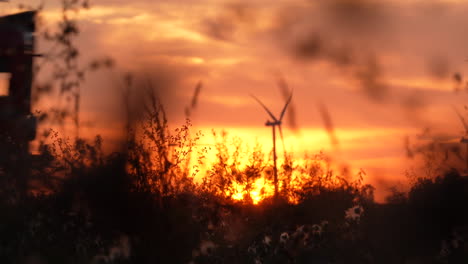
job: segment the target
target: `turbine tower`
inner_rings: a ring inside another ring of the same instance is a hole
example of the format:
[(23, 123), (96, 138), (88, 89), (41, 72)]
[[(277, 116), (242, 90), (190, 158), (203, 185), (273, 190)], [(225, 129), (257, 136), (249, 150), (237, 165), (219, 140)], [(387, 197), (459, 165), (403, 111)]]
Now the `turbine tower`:
[(276, 199), (278, 196), (278, 174), (277, 165), (276, 142), (276, 127), (278, 127), (281, 139), (283, 143), (283, 149), (284, 147), (284, 143), (282, 130), (281, 126), (284, 115), (288, 106), (291, 101), (292, 97), (292, 91), (284, 106), (280, 114), (279, 118), (276, 118), (272, 113), (258, 98), (253, 95), (250, 96), (259, 103), (265, 110), (271, 118), (273, 120), (267, 120), (265, 124), (267, 126), (272, 126), (273, 150), (274, 173), (274, 195)]

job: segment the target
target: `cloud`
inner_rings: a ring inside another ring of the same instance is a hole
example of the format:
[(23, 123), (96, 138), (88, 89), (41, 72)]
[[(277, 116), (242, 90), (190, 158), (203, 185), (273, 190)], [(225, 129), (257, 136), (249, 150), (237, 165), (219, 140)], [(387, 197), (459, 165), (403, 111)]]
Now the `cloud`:
[[(461, 47), (453, 47), (453, 43), (467, 43), (468, 39), (460, 39), (464, 34), (455, 25), (461, 25), (465, 19), (460, 10), (468, 10), (468, 4), (440, 3), (436, 5), (434, 1), (423, 3), (411, 3), (384, 1), (358, 0), (324, 0), (322, 1), (306, 1), (303, 5), (291, 4), (277, 9), (270, 32), (278, 49), (300, 63), (320, 65), (325, 62), (331, 67), (339, 70), (340, 76), (335, 78), (347, 79), (347, 86), (356, 86), (360, 92), (373, 102), (398, 105), (409, 113), (408, 118), (428, 106), (424, 89), (429, 88), (438, 89), (450, 81), (452, 87), (460, 84), (461, 74), (456, 75), (462, 58), (457, 58), (457, 52), (462, 51)], [(395, 76), (406, 76), (408, 80), (415, 77), (428, 80), (417, 94), (405, 92), (401, 85), (394, 85)], [(398, 62), (392, 61), (391, 58), (398, 58)], [(430, 82), (431, 78), (438, 82)]]
[(361, 0), (332, 0), (330, 1), (321, 1), (317, 4), (299, 8), (288, 8), (287, 12), (280, 10), (277, 16), (275, 29), (272, 31), (288, 53), (298, 60), (314, 62), (325, 61), (340, 69), (351, 78), (356, 79), (362, 90), (371, 99), (381, 102), (387, 98), (388, 87), (385, 83), (385, 79), (378, 52), (373, 48), (366, 48), (372, 44), (373, 35), (385, 30), (384, 6), (373, 1)]
[[(407, 124), (392, 113), (402, 112), (403, 117), (414, 121), (416, 114), (438, 98), (447, 101), (454, 79), (451, 79), (455, 71), (460, 73), (460, 79), (464, 79), (461, 65), (468, 38), (460, 25), (466, 24), (466, 4), (444, 4), (434, 7), (424, 4), (399, 1), (341, 0), (306, 0), (270, 2), (271, 1), (233, 2), (205, 0), (157, 1), (114, 2), (109, 0), (94, 3), (89, 11), (82, 13), (84, 25), (80, 41), (84, 57), (104, 52), (116, 58), (117, 66), (126, 71), (145, 71), (148, 76), (170, 73), (172, 83), (167, 91), (171, 98), (168, 102), (173, 112), (183, 113), (183, 109), (190, 101), (195, 83), (203, 80), (203, 99), (197, 110), (200, 121), (253, 124), (258, 123), (250, 112), (255, 108), (254, 102), (249, 102), (248, 93), (254, 93), (268, 101), (272, 108), (282, 108), (271, 73), (271, 69), (283, 72), (294, 86), (297, 123), (304, 127), (321, 124), (316, 108), (307, 103), (316, 96), (333, 109), (333, 121), (337, 128), (343, 125), (355, 125), (365, 122), (382, 126), (386, 124), (390, 126)], [(387, 114), (375, 109), (382, 105), (389, 109)], [(430, 92), (430, 88), (444, 93)]]
[(375, 56), (370, 55), (366, 62), (359, 66), (359, 67), (355, 72), (356, 79), (358, 80), (362, 88), (364, 93), (370, 98), (375, 101), (379, 102), (383, 102), (388, 99), (389, 93), (389, 88), (384, 79), (382, 71), (381, 66), (378, 60)]
[(350, 34), (374, 34), (378, 32), (384, 31), (389, 18), (387, 12), (389, 8), (383, 1), (363, 0), (323, 0), (319, 2), (320, 8), (325, 11), (326, 15), (333, 27), (341, 29), (340, 31), (345, 33), (349, 38)]
[(248, 27), (253, 27), (256, 22), (256, 16), (254, 11), (250, 5), (240, 2), (234, 2), (223, 6), (216, 14), (202, 19), (199, 27), (201, 32), (207, 36), (217, 40), (226, 41), (235, 41), (237, 35)]

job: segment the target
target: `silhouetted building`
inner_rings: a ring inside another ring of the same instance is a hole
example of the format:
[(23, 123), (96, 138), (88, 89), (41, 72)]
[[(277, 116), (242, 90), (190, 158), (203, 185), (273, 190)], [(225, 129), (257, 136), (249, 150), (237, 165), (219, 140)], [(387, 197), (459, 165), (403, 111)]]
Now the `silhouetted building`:
[(32, 11), (0, 17), (0, 159), (2, 162), (19, 159), (17, 158), (28, 153), (28, 143), (35, 138), (36, 128), (36, 120), (31, 113), (31, 91), (33, 75), (34, 42), (35, 22), (35, 17), (36, 13)]

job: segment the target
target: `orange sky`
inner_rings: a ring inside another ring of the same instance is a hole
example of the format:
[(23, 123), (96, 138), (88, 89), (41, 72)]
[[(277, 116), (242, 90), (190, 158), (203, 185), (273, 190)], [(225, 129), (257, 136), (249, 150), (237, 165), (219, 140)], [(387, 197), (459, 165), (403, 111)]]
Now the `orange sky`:
[[(374, 183), (385, 181), (393, 182), (405, 179), (403, 172), (412, 165), (405, 156), (404, 137), (414, 138), (425, 128), (456, 137), (462, 136), (462, 127), (452, 109), (452, 105), (462, 108), (467, 96), (466, 92), (454, 93), (453, 73), (466, 73), (468, 37), (465, 31), (468, 20), (468, 1), (440, 1), (304, 0), (290, 1), (148, 0), (127, 1), (115, 0), (91, 1), (91, 9), (79, 13), (81, 32), (78, 42), (82, 52), (82, 61), (105, 55), (115, 58), (117, 67), (89, 76), (82, 90), (82, 120), (88, 124), (81, 129), (90, 134), (101, 133), (110, 143), (114, 140), (123, 123), (121, 76), (125, 72), (134, 72), (138, 80), (151, 78), (168, 109), (170, 121), (175, 124), (182, 124), (185, 117), (184, 109), (190, 102), (197, 81), (204, 82), (198, 103), (191, 116), (195, 128), (210, 134), (211, 128), (224, 129), (248, 142), (258, 139), (268, 150), (271, 146), (271, 129), (263, 126), (267, 116), (249, 94), (255, 94), (276, 113), (280, 111), (284, 100), (277, 85), (278, 76), (283, 76), (294, 93), (293, 103), (298, 130), (294, 132), (285, 125), (286, 145), (297, 154), (322, 150), (328, 151), (340, 162), (344, 161), (354, 168), (367, 170)], [(339, 152), (333, 150), (318, 108), (323, 103), (329, 111), (339, 143)], [(45, 25), (51, 26), (59, 16), (58, 1), (47, 1), (43, 15)], [(0, 3), (0, 13), (11, 13), (20, 1), (10, 0), (10, 3)], [(142, 91), (136, 87), (133, 96), (136, 103)], [(35, 6), (39, 1), (21, 1)], [(40, 49), (47, 49), (46, 45), (39, 41)]]

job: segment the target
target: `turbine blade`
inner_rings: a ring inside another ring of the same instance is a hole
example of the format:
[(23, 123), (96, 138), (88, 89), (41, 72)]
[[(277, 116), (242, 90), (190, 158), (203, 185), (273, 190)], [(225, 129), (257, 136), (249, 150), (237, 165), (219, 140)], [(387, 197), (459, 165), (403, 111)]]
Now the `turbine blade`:
[(468, 135), (468, 125), (465, 120), (463, 116), (461, 114), (454, 105), (453, 108), (457, 115), (464, 127), (465, 131), (465, 133), (467, 133)]
[[(293, 132), (298, 132), (298, 127), (296, 119), (296, 114), (295, 107), (293, 102), (291, 102), (288, 106), (287, 116), (289, 117), (287, 119), (289, 127)], [(277, 79), (277, 84), (280, 89), (280, 91), (285, 101), (287, 101), (290, 94), (290, 89), (289, 91), (288, 85), (284, 78), (280, 75)]]
[(278, 121), (274, 115), (272, 113), (258, 98), (251, 94), (249, 95), (260, 104), (270, 116), (275, 122), (279, 122)]
[(279, 121), (281, 122), (282, 119), (285, 113), (288, 106), (292, 99), (293, 94), (291, 90), (291, 93), (281, 113)]

